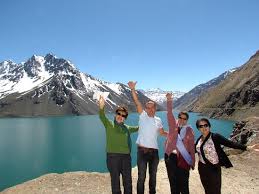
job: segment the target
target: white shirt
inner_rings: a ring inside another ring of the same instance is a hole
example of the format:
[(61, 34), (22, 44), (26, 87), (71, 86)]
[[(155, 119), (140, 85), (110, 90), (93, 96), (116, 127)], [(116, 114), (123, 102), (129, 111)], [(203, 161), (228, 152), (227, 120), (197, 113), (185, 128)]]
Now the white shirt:
[(151, 148), (158, 149), (158, 145), (157, 138), (159, 134), (159, 129), (162, 128), (163, 128), (162, 122), (160, 118), (155, 116), (153, 117), (149, 117), (145, 111), (143, 110), (139, 117), (139, 126), (138, 137), (136, 143), (140, 146), (148, 148)]

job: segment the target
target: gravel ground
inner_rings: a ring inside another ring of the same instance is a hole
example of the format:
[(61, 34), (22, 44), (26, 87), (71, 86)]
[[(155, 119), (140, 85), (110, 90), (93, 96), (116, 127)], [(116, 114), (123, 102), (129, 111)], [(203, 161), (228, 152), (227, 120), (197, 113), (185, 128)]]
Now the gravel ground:
[[(72, 172), (60, 174), (48, 174), (22, 184), (9, 188), (0, 193), (7, 194), (15, 193), (30, 194), (40, 194), (69, 193), (74, 194), (78, 193), (97, 194), (110, 194), (111, 192), (109, 174), (105, 173)], [(231, 160), (235, 168), (226, 169), (222, 168), (222, 194), (235, 194), (239, 193), (248, 194), (259, 194), (259, 166), (258, 168), (259, 155), (259, 151), (248, 151), (241, 154), (230, 156)], [(165, 166), (164, 161), (160, 161), (157, 177), (157, 193), (166, 194), (170, 193), (170, 189)], [(190, 174), (190, 193), (199, 194), (204, 192), (200, 181), (197, 166)], [(136, 193), (137, 169), (133, 168), (133, 193)], [(145, 193), (148, 193), (148, 181), (146, 181), (146, 189)]]

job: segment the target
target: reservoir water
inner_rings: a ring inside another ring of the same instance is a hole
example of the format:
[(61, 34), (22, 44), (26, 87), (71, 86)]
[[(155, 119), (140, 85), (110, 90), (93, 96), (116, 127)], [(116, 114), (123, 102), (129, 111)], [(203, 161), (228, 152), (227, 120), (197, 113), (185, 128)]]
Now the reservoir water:
[[(97, 115), (92, 115), (88, 116), (76, 116), (54, 117), (22, 118), (0, 118), (0, 191), (7, 188), (35, 178), (48, 173), (60, 173), (74, 171), (103, 172), (107, 172), (106, 164), (105, 139), (105, 130)], [(212, 126), (212, 131), (217, 132), (228, 138), (232, 130), (233, 121), (220, 120), (210, 119)], [(189, 124), (193, 127), (196, 139), (200, 135), (198, 131), (195, 127), (195, 122), (200, 116), (194, 113), (190, 113)], [(138, 125), (138, 114), (132, 112), (127, 119), (126, 124), (133, 125)], [(133, 147), (132, 148), (132, 161), (133, 167), (136, 166), (136, 146), (135, 144), (137, 133), (132, 136)], [(157, 112), (157, 116), (161, 117), (165, 129), (168, 129), (166, 116), (166, 112)], [(159, 137), (159, 145), (160, 149), (159, 153), (161, 159), (164, 152), (163, 146), (165, 139), (164, 137)], [(113, 120), (113, 115), (109, 114), (108, 117)]]

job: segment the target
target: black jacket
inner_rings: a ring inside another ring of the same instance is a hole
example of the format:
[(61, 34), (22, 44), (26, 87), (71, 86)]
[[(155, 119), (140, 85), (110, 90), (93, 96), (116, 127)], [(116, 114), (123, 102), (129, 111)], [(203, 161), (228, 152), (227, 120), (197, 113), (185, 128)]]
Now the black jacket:
[[(204, 159), (206, 164), (214, 165), (208, 160), (207, 160), (204, 153), (203, 148), (204, 145), (211, 135), (219, 160), (219, 164), (220, 166), (224, 166), (227, 168), (233, 167), (233, 166), (226, 154), (223, 150), (221, 146), (222, 145), (232, 148), (237, 149), (246, 150), (246, 146), (244, 145), (233, 142), (227, 139), (221, 135), (216, 133), (212, 133), (208, 134), (201, 146), (201, 152), (202, 156)], [(195, 149), (198, 142), (202, 136), (200, 136), (197, 140), (195, 144)]]

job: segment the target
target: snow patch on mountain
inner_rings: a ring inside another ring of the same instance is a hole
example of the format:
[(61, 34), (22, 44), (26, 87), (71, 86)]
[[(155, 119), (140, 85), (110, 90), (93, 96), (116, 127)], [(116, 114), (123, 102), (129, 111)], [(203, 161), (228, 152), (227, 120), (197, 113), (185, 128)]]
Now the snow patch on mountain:
[(80, 76), (84, 85), (86, 90), (89, 91), (94, 91), (98, 90), (99, 91), (101, 87), (102, 87), (104, 86), (100, 83), (101, 82), (95, 79), (90, 76), (87, 75), (83, 73), (80, 73)]
[(110, 89), (114, 91), (119, 95), (122, 93), (121, 90), (121, 86), (119, 84), (109, 83), (107, 85)]
[[(26, 63), (16, 64), (11, 62), (5, 61), (3, 62), (1, 66), (4, 70), (5, 71), (1, 71), (0, 78), (0, 99), (10, 94), (15, 93), (22, 93), (31, 90), (31, 89), (41, 85), (44, 81), (48, 80), (49, 78), (53, 76), (53, 73), (51, 74), (45, 70), (44, 61), (45, 63), (44, 57), (33, 55), (34, 59), (32, 63), (33, 64)], [(29, 76), (27, 70), (25, 69), (29, 66), (34, 68), (30, 68), (30, 73), (37, 76)], [(20, 71), (17, 67), (21, 67)]]
[(179, 98), (186, 93), (179, 91), (165, 91), (159, 88), (152, 88), (154, 89), (141, 90), (141, 92), (152, 100), (153, 100), (159, 104), (161, 104), (165, 102), (166, 100), (166, 94), (168, 93), (172, 93), (173, 95), (174, 100), (178, 99)]

